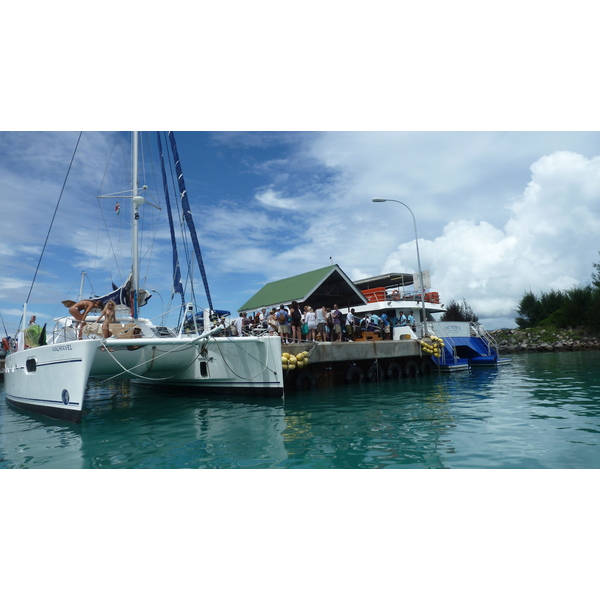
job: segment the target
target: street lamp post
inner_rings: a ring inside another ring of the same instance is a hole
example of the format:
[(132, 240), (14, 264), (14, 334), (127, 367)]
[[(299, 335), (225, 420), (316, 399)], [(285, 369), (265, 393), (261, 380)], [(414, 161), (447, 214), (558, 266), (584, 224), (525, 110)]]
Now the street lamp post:
[(373, 198), (372, 201), (377, 203), (384, 202), (396, 202), (406, 207), (409, 211), (412, 217), (414, 227), (417, 258), (421, 288), (422, 319), (422, 334), (425, 333), (426, 314), (425, 313), (425, 293), (423, 277), (421, 266), (419, 250), (417, 229), (415, 216), (409, 206), (403, 202), (398, 200), (383, 198)]
[(164, 305), (163, 301), (162, 296), (157, 290), (154, 289), (150, 290), (154, 293), (158, 294), (161, 300), (161, 326), (163, 326), (164, 322)]

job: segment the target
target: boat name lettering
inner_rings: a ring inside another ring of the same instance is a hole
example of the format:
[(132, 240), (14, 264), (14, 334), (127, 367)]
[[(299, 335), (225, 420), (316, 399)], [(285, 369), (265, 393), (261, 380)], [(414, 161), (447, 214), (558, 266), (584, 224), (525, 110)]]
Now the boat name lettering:
[(71, 344), (63, 344), (59, 345), (55, 345), (52, 347), (53, 351), (68, 351), (72, 350), (72, 348)]

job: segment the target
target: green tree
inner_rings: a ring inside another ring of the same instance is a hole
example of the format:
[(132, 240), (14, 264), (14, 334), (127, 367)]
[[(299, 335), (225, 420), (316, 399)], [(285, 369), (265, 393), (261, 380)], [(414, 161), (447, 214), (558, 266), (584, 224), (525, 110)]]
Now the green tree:
[(539, 297), (530, 291), (525, 293), (517, 308), (518, 316), (515, 320), (520, 328), (534, 327), (539, 325), (563, 328), (572, 327), (581, 327), (600, 331), (600, 263), (593, 263), (595, 271), (591, 277), (592, 283), (584, 286), (576, 286), (566, 291), (556, 291), (542, 292)]
[(569, 297), (561, 291), (552, 290), (549, 292), (542, 292), (539, 301), (539, 319), (542, 320), (550, 317), (557, 311), (564, 307), (565, 302)]
[(446, 311), (440, 320), (443, 321), (456, 321), (475, 322), (479, 321), (478, 317), (473, 310), (468, 304), (465, 299), (459, 303), (453, 299), (446, 305)]
[(540, 304), (534, 293), (530, 291), (525, 293), (517, 308), (517, 314), (519, 315), (515, 320), (517, 324), (520, 328), (526, 328), (534, 326), (539, 322), (540, 310)]
[(593, 265), (596, 271), (595, 273), (592, 273), (592, 282), (596, 289), (600, 290), (600, 263), (593, 263)]

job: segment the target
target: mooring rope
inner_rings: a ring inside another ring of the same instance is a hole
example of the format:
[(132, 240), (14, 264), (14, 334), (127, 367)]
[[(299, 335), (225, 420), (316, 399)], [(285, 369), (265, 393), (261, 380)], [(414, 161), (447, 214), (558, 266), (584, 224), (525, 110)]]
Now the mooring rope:
[[(198, 359), (207, 343), (203, 343), (202, 348), (197, 350), (196, 354), (189, 364), (188, 364), (179, 371), (166, 377), (159, 378), (153, 377), (148, 377), (137, 373), (127, 368), (114, 356), (114, 352), (109, 350), (104, 341), (103, 341), (102, 345), (105, 351), (107, 351), (111, 357), (121, 368), (122, 372), (101, 381), (104, 383), (118, 377), (124, 373), (128, 373), (135, 377), (151, 381), (164, 381), (178, 376), (187, 369)], [(184, 343), (184, 347), (179, 346), (163, 353), (163, 357), (172, 352), (181, 351), (188, 348), (184, 348), (195, 343), (194, 341)], [(140, 367), (161, 357), (152, 356), (153, 357), (137, 365), (134, 368)], [(135, 345), (134, 341), (131, 345)]]
[[(237, 377), (241, 379), (249, 381), (257, 378), (268, 369), (268, 355), (267, 358), (267, 362), (263, 365), (263, 369), (258, 373), (251, 377), (245, 377), (237, 373), (229, 364), (223, 355), (220, 348), (217, 342), (217, 347), (222, 358), (225, 364), (230, 371)], [(234, 342), (231, 337), (226, 337), (225, 339), (234, 344), (240, 349), (244, 351), (248, 355), (255, 359), (260, 364), (264, 364), (260, 360), (253, 355)], [(271, 371), (269, 368), (269, 371), (276, 375), (276, 371)], [(267, 345), (267, 353), (269, 350), (269, 345)]]

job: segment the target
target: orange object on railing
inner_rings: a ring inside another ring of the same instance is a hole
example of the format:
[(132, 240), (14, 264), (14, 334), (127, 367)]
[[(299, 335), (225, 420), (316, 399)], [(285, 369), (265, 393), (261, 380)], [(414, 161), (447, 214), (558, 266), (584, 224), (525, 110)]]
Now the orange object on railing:
[(373, 288), (361, 291), (362, 293), (367, 299), (369, 303), (374, 302), (380, 302), (385, 301), (385, 287), (380, 287), (376, 288)]
[(425, 293), (425, 301), (428, 302), (432, 303), (439, 304), (440, 300), (439, 299), (439, 294), (436, 292)]

